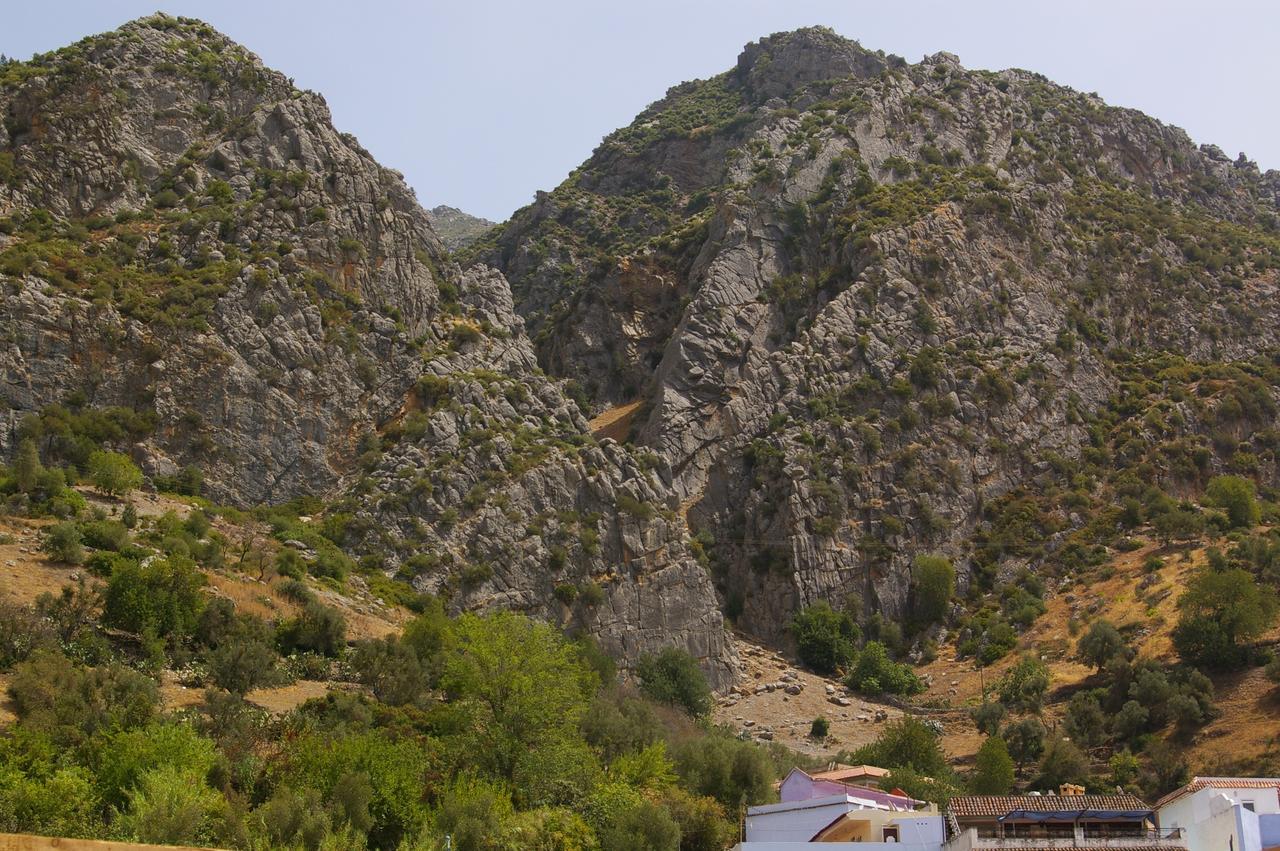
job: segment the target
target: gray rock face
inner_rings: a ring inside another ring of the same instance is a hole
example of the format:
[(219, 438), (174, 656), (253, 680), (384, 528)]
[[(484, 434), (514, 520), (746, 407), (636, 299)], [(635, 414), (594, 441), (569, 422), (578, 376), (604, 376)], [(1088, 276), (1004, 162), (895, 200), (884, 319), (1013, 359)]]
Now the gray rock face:
[(454, 251), (469, 245), (493, 227), (496, 223), (483, 218), (471, 215), (456, 208), (445, 205), (438, 205), (427, 212), (435, 232), (447, 249)]
[(322, 97), (297, 89), (250, 54), (199, 22), (156, 15), (34, 61), (0, 96), (5, 121), (0, 150), (14, 167), (0, 188), (0, 286), (5, 345), (0, 350), (0, 395), (7, 409), (0, 448), (9, 449), (21, 418), (75, 395), (93, 406), (155, 411), (156, 431), (128, 449), (150, 474), (171, 474), (190, 464), (203, 470), (207, 496), (245, 506), (310, 494), (336, 501), (350, 519), (345, 544), (354, 554), (381, 557), (388, 569), (411, 570), (418, 586), (445, 594), (454, 608), (512, 608), (595, 633), (626, 667), (642, 654), (675, 644), (697, 655), (717, 687), (731, 682), (737, 667), (708, 574), (694, 559), (672, 490), (628, 449), (592, 438), (581, 412), (539, 369), (502, 274), (480, 266), (461, 274), (399, 174), (379, 166), (353, 138), (334, 129)]
[[(944, 52), (910, 67), (818, 29), (748, 44), (731, 74), (678, 88), (603, 145), (564, 185), (515, 215), (480, 256), (506, 272), (546, 369), (582, 383), (599, 408), (642, 399), (647, 413), (636, 443), (653, 450), (713, 566), (724, 601), (751, 632), (779, 641), (794, 609), (818, 598), (906, 619), (911, 607), (911, 564), (916, 554), (937, 551), (956, 559), (964, 583), (987, 506), (1049, 470), (1049, 459), (1078, 459), (1091, 440), (1087, 421), (1121, 390), (1116, 350), (1165, 351), (1200, 361), (1247, 360), (1275, 348), (1280, 310), (1275, 271), (1246, 257), (1271, 257), (1278, 175), (1194, 146), (1183, 132), (1020, 71), (970, 72)], [(1234, 260), (1205, 258), (1207, 245), (1237, 244)]]

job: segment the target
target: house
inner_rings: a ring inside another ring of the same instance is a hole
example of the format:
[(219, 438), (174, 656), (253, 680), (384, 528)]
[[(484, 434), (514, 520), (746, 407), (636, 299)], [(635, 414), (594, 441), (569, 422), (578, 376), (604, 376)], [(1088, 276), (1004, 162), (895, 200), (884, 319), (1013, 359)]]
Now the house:
[(837, 763), (833, 763), (829, 769), (825, 771), (812, 773), (813, 779), (835, 781), (865, 787), (883, 788), (884, 784), (891, 773), (888, 769), (870, 765), (862, 765), (850, 766)]
[[(861, 766), (851, 769), (839, 769), (811, 774), (799, 768), (793, 768), (779, 785), (780, 800), (786, 802), (838, 795), (851, 790), (854, 795), (877, 805), (883, 805), (891, 809), (908, 811), (916, 809), (925, 802), (914, 801), (904, 794), (896, 794), (851, 781), (853, 777), (864, 778), (870, 776), (880, 779), (887, 775), (888, 771), (870, 766)], [(884, 772), (878, 775), (870, 775), (867, 770)]]
[(1136, 796), (1125, 794), (1095, 795), (1082, 794), (1081, 787), (1062, 788), (1063, 794), (1035, 794), (1011, 796), (956, 796), (947, 805), (946, 820), (950, 837), (941, 851), (1028, 851), (1032, 849), (1124, 849), (1128, 851), (1186, 851), (1187, 844), (1180, 830), (1158, 828), (1153, 809)]
[(747, 810), (744, 827), (745, 841), (737, 846), (738, 851), (799, 851), (813, 842), (832, 849), (857, 849), (861, 851), (939, 851), (945, 838), (944, 821), (935, 806), (900, 793), (888, 792), (794, 770), (780, 783), (780, 803), (751, 807)]
[(1280, 778), (1195, 777), (1191, 782), (1161, 798), (1155, 806), (1161, 827), (1180, 829), (1186, 834), (1189, 851), (1261, 851), (1280, 847)]

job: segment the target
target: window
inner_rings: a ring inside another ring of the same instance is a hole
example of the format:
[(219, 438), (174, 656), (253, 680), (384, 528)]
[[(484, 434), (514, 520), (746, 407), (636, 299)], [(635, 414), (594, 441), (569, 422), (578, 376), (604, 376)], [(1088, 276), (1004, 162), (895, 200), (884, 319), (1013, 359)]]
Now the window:
[(1246, 800), (1241, 803), (1245, 809), (1251, 812), (1256, 812), (1255, 806), (1255, 802), (1251, 800)]
[(897, 842), (899, 838), (897, 826), (885, 826), (883, 829), (883, 841), (887, 843), (890, 842)]

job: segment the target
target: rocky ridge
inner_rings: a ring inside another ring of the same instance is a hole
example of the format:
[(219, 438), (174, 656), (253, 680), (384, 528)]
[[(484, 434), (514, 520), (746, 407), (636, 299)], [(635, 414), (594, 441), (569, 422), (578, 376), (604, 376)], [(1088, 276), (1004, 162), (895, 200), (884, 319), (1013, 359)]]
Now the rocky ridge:
[[(566, 181), (471, 248), (470, 255), (505, 272), (548, 371), (577, 381), (595, 408), (644, 400), (634, 442), (655, 452), (721, 589), (726, 610), (757, 637), (783, 642), (791, 612), (817, 598), (905, 623), (912, 617), (912, 559), (934, 550), (957, 561), (962, 587), (1045, 565), (1070, 534), (1087, 532), (1088, 514), (1060, 503), (1045, 506), (1035, 545), (994, 547), (990, 541), (1021, 487), (1068, 481), (1070, 465), (1098, 448), (1100, 420), (1125, 386), (1127, 359), (1166, 355), (1202, 364), (1246, 363), (1244, 371), (1268, 369), (1277, 341), (1277, 192), (1280, 176), (1207, 145), (1197, 149), (1182, 131), (1023, 71), (973, 72), (944, 52), (912, 65), (817, 28), (771, 36), (745, 48), (733, 71), (680, 85), (603, 143)], [(1267, 487), (1278, 483), (1275, 456), (1255, 435), (1274, 424), (1275, 377), (1264, 380), (1259, 409), (1225, 425), (1194, 479), (1230, 469), (1237, 451), (1262, 460), (1254, 472)], [(1203, 445), (1227, 417), (1217, 398), (1198, 411), (1174, 378), (1156, 410), (1177, 409), (1179, 439)], [(1183, 488), (1167, 457), (1156, 459), (1155, 479)], [(1109, 501), (1104, 482), (1093, 479), (1074, 486)], [(1144, 442), (1159, 443), (1163, 428), (1136, 427)]]
[(439, 205), (427, 211), (433, 228), (443, 244), (452, 252), (469, 245), (479, 238), (496, 223), (480, 217), (473, 216), (456, 208), (445, 205)]
[[(50, 54), (0, 67), (0, 275), (6, 344), (1, 355), (6, 451), (33, 412), (115, 409), (131, 412), (136, 432), (106, 436), (156, 477), (198, 467), (208, 497), (240, 506), (318, 495), (345, 506), (326, 522), (337, 542), (369, 564), (446, 594), (452, 607), (512, 607), (591, 631), (625, 664), (670, 643), (693, 651), (718, 685), (731, 681), (736, 665), (708, 577), (692, 557), (684, 530), (669, 518), (676, 497), (628, 448), (591, 438), (580, 409), (539, 371), (502, 275), (480, 267), (461, 273), (400, 175), (377, 164), (352, 136), (334, 130), (325, 103), (199, 21), (156, 15)], [(562, 531), (577, 543), (555, 543)]]

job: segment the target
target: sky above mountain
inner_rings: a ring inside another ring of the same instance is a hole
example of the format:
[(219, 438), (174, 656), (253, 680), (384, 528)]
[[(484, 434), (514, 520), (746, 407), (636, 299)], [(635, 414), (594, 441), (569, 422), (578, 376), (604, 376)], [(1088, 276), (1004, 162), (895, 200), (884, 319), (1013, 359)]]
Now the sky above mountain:
[[(967, 68), (1022, 67), (1184, 128), (1196, 141), (1217, 143), (1232, 157), (1243, 151), (1263, 168), (1280, 168), (1280, 113), (1272, 108), (1280, 83), (1280, 63), (1273, 44), (1280, 31), (1280, 5), (1272, 0), (1221, 0), (1212, 4), (1182, 0), (1076, 0), (1072, 2), (880, 0), (648, 0), (642, 3), (572, 0), (451, 2), (403, 0), (221, 0), (217, 2), (168, 1), (160, 10), (203, 19), (260, 55), (267, 64), (293, 76), (298, 85), (324, 93), (339, 128), (354, 133), (381, 162), (402, 171), (426, 207), (443, 202), (497, 221), (561, 181), (602, 139), (679, 81), (713, 75), (732, 66), (743, 44), (769, 33), (817, 24), (914, 62), (941, 49), (956, 53)], [(157, 10), (158, 0), (54, 0), (6, 8), (0, 52), (22, 60)]]

